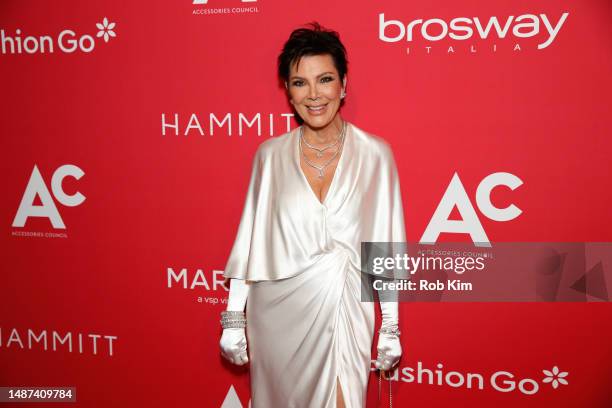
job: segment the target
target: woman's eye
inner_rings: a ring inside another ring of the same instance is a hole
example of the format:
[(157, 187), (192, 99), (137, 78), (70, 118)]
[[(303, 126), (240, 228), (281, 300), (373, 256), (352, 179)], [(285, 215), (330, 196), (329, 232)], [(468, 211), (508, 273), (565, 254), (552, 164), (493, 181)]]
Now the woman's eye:
[[(330, 76), (325, 77), (321, 78), (321, 82), (325, 83), (330, 82), (334, 80), (334, 78)], [(294, 86), (300, 87), (304, 85), (304, 82), (301, 80), (295, 80), (297, 81), (293, 81), (292, 84)]]

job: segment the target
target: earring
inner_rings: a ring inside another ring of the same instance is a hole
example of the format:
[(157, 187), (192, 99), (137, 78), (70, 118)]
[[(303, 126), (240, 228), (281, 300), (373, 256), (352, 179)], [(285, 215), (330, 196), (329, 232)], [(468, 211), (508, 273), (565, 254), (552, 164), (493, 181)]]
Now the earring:
[(341, 98), (344, 98), (346, 95), (346, 93), (343, 89), (341, 93)]

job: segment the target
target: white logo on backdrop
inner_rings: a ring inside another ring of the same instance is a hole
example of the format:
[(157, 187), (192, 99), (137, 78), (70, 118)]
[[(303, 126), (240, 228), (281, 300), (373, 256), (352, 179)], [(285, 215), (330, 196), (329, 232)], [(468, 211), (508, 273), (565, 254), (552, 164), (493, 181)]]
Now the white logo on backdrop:
[[(66, 227), (54, 202), (53, 197), (61, 204), (65, 206), (72, 207), (82, 204), (86, 197), (78, 191), (72, 195), (69, 195), (64, 192), (62, 185), (64, 178), (71, 176), (78, 180), (85, 174), (78, 166), (67, 164), (58, 168), (53, 174), (51, 180), (51, 189), (53, 196), (51, 195), (37, 166), (35, 164), (16, 214), (12, 224), (13, 227), (24, 227), (29, 217), (37, 217), (48, 218), (54, 228), (59, 229), (65, 229)], [(43, 205), (34, 205), (35, 196), (38, 196)]]
[[(568, 16), (569, 12), (564, 12), (556, 22), (552, 21), (544, 14), (524, 14), (516, 17), (511, 15), (504, 19), (493, 16), (487, 20), (482, 21), (477, 17), (459, 17), (451, 19), (449, 23), (442, 18), (420, 19), (415, 19), (406, 24), (399, 20), (387, 20), (384, 13), (379, 13), (379, 40), (389, 43), (404, 41), (410, 43), (418, 37), (428, 42), (434, 42), (444, 40), (448, 37), (453, 40), (461, 41), (470, 40), (476, 35), (482, 39), (495, 38), (503, 39), (511, 35), (519, 39), (538, 36), (541, 32), (545, 34), (544, 40), (537, 45), (537, 49), (543, 49), (549, 46), (555, 40)], [(447, 52), (455, 52), (452, 45), (448, 47)], [(520, 46), (517, 42), (513, 50), (520, 50)], [(432, 46), (426, 46), (427, 52), (430, 53)], [(473, 44), (470, 51), (475, 52)], [(542, 24), (545, 30), (540, 29)], [(495, 44), (493, 50), (497, 49)]]
[(116, 35), (113, 30), (115, 26), (115, 22), (109, 23), (107, 18), (105, 16), (102, 23), (97, 23), (96, 26), (99, 30), (97, 34), (98, 38), (103, 36), (105, 42), (108, 42), (110, 37), (116, 37)]
[[(539, 383), (536, 379), (525, 377), (520, 377), (508, 371), (502, 370), (496, 371), (488, 375), (473, 372), (445, 371), (443, 364), (438, 363), (434, 369), (425, 368), (422, 362), (418, 360), (416, 368), (407, 366), (399, 368), (390, 375), (392, 380), (401, 382), (433, 385), (482, 390), (489, 386), (494, 390), (505, 393), (516, 392), (527, 395), (533, 395), (540, 391), (541, 385), (551, 383), (553, 389), (557, 389), (559, 384), (568, 385), (566, 378), (569, 373), (561, 370), (555, 365), (552, 370), (542, 370), (545, 376)], [(371, 371), (375, 371), (374, 361), (372, 361)]]
[[(62, 30), (56, 37), (48, 35), (41, 35), (37, 36), (29, 35), (24, 37), (20, 28), (17, 28), (14, 35), (10, 35), (3, 29), (0, 30), (0, 44), (2, 54), (19, 54), (54, 53), (56, 48), (65, 53), (72, 53), (78, 51), (89, 53), (94, 50), (96, 43), (95, 39), (92, 35), (86, 34), (78, 35), (75, 31), (68, 29)], [(117, 25), (113, 22), (109, 22), (108, 18), (104, 17), (101, 23), (96, 23), (97, 33), (95, 38), (103, 38), (105, 43), (108, 43), (110, 38), (116, 37), (114, 30)]]
[(246, 134), (248, 129), (251, 133), (256, 130), (257, 137), (266, 134), (273, 137), (276, 133), (280, 134), (291, 131), (291, 124), (294, 113), (271, 113), (267, 114), (259, 112), (249, 116), (241, 112), (235, 113), (228, 112), (223, 115), (217, 115), (211, 112), (205, 118), (193, 113), (188, 116), (176, 113), (168, 115), (161, 113), (161, 128), (162, 136), (171, 135), (180, 136), (178, 135), (187, 136), (191, 134), (196, 134), (202, 136), (207, 135), (211, 136), (215, 135), (215, 131), (224, 135), (231, 136), (235, 134), (239, 136)]
[[(217, 0), (211, 1), (212, 4), (220, 7), (215, 7), (209, 6), (209, 0), (193, 0), (192, 5), (205, 5), (208, 7), (201, 8), (197, 8), (192, 11), (192, 14), (199, 15), (235, 14), (254, 13), (258, 13), (259, 11), (257, 4), (251, 4), (253, 3), (257, 3), (257, 0), (233, 0), (219, 1)], [(250, 4), (244, 4), (239, 7), (240, 3), (252, 3)], [(226, 7), (229, 5), (234, 5), (237, 7)]]
[[(231, 385), (222, 404), (220, 408), (244, 408), (239, 398), (233, 385)], [(251, 408), (251, 401), (250, 398), (248, 403), (247, 408)]]
[(550, 383), (555, 390), (559, 387), (559, 384), (568, 385), (568, 381), (564, 377), (568, 376), (568, 372), (561, 372), (558, 367), (559, 366), (554, 366), (552, 370), (542, 370), (546, 377), (541, 381), (544, 383)]
[[(421, 243), (435, 243), (441, 233), (460, 233), (469, 234), (476, 246), (491, 247), (489, 240), (463, 185), (456, 171), (420, 240)], [(500, 222), (510, 221), (519, 216), (522, 212), (517, 206), (511, 204), (505, 208), (497, 208), (491, 202), (491, 191), (498, 186), (506, 186), (512, 190), (514, 190), (523, 184), (522, 180), (510, 173), (498, 172), (485, 177), (478, 186), (476, 192), (476, 204), (481, 213), (489, 219)], [(462, 216), (462, 220), (450, 220), (449, 217), (455, 205)]]
[(103, 355), (114, 356), (114, 343), (118, 338), (118, 336), (97, 334), (93, 333), (65, 332), (61, 332), (54, 330), (36, 330), (28, 328), (26, 332), (20, 334), (16, 327), (6, 331), (9, 333), (3, 333), (2, 327), (0, 327), (0, 347), (6, 348), (51, 351), (58, 352), (56, 351), (82, 354)]
[[(223, 276), (223, 271), (215, 270), (206, 275), (202, 269), (198, 269), (194, 272), (190, 271), (186, 268), (182, 268), (179, 272), (175, 271), (173, 267), (168, 267), (166, 271), (167, 288), (171, 289), (175, 287), (191, 291), (196, 290), (199, 295), (195, 299), (197, 303), (212, 305), (227, 304), (227, 293), (229, 289), (225, 284), (225, 279)], [(218, 296), (219, 290), (222, 290), (222, 294)]]

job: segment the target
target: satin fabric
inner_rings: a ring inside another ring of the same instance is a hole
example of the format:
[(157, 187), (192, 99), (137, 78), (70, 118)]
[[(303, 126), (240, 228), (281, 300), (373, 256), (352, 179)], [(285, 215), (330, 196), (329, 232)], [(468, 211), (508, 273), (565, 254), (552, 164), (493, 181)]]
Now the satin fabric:
[(395, 160), (389, 144), (382, 139), (347, 122), (347, 130), (340, 158), (324, 201), (320, 202), (301, 169), (298, 128), (262, 143), (255, 154), (250, 181), (237, 235), (224, 272), (224, 277), (251, 280), (246, 308), (247, 330), (250, 364), (252, 407), (325, 408), (336, 406), (336, 378), (339, 378), (345, 403), (348, 408), (365, 407), (374, 329), (374, 303), (361, 301), (360, 248), (362, 241), (405, 242), (405, 230), (400, 188)]

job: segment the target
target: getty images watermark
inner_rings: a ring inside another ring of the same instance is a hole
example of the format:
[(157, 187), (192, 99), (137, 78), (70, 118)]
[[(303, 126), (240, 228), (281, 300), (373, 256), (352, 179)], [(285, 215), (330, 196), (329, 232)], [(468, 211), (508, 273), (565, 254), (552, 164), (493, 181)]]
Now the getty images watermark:
[(493, 243), (485, 248), (470, 242), (457, 243), (363, 242), (361, 248), (362, 301), (373, 301), (374, 290), (382, 300), (389, 301), (479, 302), (486, 301), (533, 301), (580, 302), (609, 301), (608, 293), (612, 293), (612, 243), (560, 242), (513, 242)]

